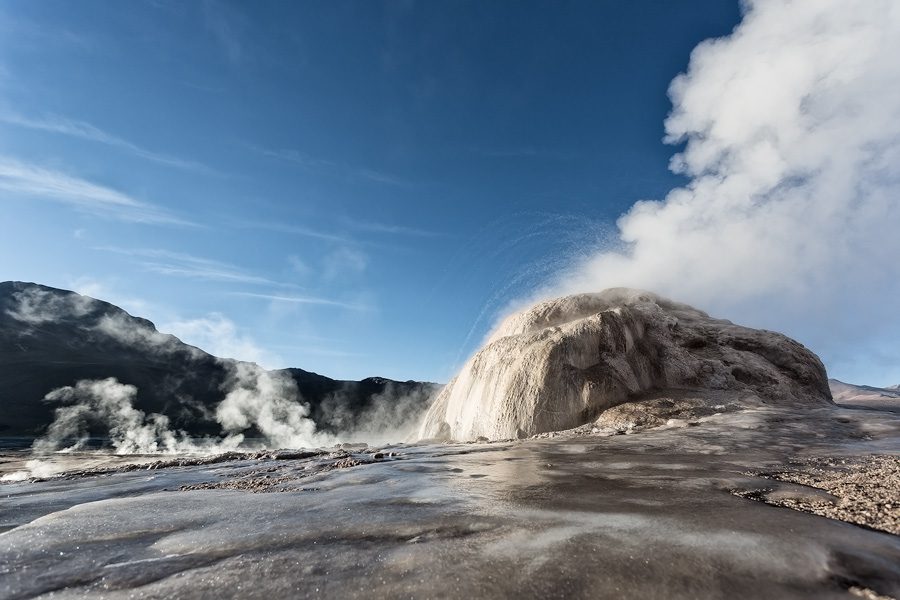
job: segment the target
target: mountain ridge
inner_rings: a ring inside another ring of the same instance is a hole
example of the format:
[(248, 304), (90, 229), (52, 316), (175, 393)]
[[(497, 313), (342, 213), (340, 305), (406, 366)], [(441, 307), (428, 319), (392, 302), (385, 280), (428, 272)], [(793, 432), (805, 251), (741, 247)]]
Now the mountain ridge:
[[(157, 329), (153, 321), (131, 314), (116, 305), (71, 291), (30, 282), (6, 281), (0, 284), (0, 436), (40, 436), (53, 419), (55, 407), (42, 399), (54, 389), (75, 384), (78, 380), (111, 378), (138, 387), (135, 409), (168, 416), (173, 426), (192, 435), (218, 435), (222, 430), (210, 415), (226, 395), (230, 374), (237, 366), (256, 364), (216, 356)], [(425, 404), (439, 385), (430, 382), (396, 381), (376, 376), (357, 381), (336, 380), (300, 367), (265, 371), (274, 376), (286, 375), (299, 391), (298, 401), (309, 405), (309, 415), (319, 427), (328, 430), (359, 425), (358, 421), (377, 403), (390, 404), (392, 398), (403, 399), (412, 407)]]
[(869, 401), (877, 399), (900, 399), (900, 386), (894, 386), (880, 387), (865, 385), (847, 383), (833, 378), (830, 378), (829, 383), (835, 401), (846, 401), (850, 400), (863, 401)]

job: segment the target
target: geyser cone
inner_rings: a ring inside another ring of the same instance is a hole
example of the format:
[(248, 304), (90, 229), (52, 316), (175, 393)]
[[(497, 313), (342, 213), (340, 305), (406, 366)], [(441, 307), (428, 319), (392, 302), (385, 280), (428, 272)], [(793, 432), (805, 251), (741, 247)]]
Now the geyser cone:
[(778, 404), (827, 403), (831, 401), (825, 370), (817, 356), (797, 342), (781, 334), (738, 326), (728, 321), (715, 319), (696, 309), (643, 291), (615, 288), (595, 294), (580, 294), (547, 301), (505, 319), (483, 348), (473, 356), (437, 398), (423, 421), (419, 437), (467, 440), (482, 436), (493, 440), (572, 428), (595, 420), (605, 409), (664, 390), (684, 390), (732, 392), (735, 399)]

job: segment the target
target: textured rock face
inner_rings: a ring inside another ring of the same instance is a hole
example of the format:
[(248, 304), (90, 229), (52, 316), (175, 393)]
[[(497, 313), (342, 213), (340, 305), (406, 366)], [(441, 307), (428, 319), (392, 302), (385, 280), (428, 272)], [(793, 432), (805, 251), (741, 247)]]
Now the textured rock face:
[(479, 352), (467, 362), (458, 375), (445, 387), (427, 413), (420, 431), (420, 438), (474, 439), (480, 436), (495, 439), (519, 437), (575, 427), (595, 420), (605, 409), (663, 390), (732, 391), (736, 397), (768, 403), (793, 404), (831, 403), (831, 397), (823, 364), (814, 354), (799, 343), (778, 333), (741, 327), (648, 292), (617, 288), (594, 294), (576, 295), (543, 302), (506, 319)]

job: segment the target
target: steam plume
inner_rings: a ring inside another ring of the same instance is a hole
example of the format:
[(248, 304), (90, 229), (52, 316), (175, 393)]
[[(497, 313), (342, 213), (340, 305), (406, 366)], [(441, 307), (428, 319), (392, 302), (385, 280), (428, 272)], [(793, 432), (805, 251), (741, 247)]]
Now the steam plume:
[(313, 447), (329, 445), (336, 441), (336, 437), (316, 431), (316, 423), (310, 418), (308, 405), (301, 403), (295, 382), (285, 373), (267, 371), (254, 363), (225, 363), (230, 372), (228, 378), (223, 386), (226, 396), (216, 409), (216, 419), (226, 431), (243, 439), (242, 431), (252, 427), (264, 436), (269, 447), (284, 448)]
[[(547, 295), (625, 286), (646, 288), (752, 324), (782, 330), (799, 337), (825, 356), (827, 362), (849, 365), (851, 358), (842, 351), (852, 341), (869, 353), (869, 360), (900, 333), (900, 316), (886, 298), (900, 298), (900, 62), (900, 4), (892, 0), (746, 0), (743, 21), (730, 36), (701, 43), (693, 52), (688, 70), (672, 82), (669, 92), (674, 107), (665, 124), (667, 142), (686, 145), (671, 161), (672, 170), (689, 178), (685, 186), (672, 190), (663, 201), (638, 201), (618, 222), (619, 240), (576, 266)], [(900, 355), (888, 359), (900, 377)]]
[(62, 387), (51, 392), (45, 397), (45, 401), (66, 403), (55, 410), (55, 417), (45, 436), (35, 441), (33, 448), (39, 452), (55, 451), (70, 443), (67, 449), (76, 450), (81, 448), (87, 440), (90, 424), (103, 423), (108, 429), (110, 441), (117, 453), (122, 454), (196, 451), (196, 447), (191, 444), (184, 433), (170, 431), (168, 416), (153, 413), (148, 415), (132, 406), (138, 390), (135, 386), (123, 384), (112, 378), (100, 380), (82, 380), (71, 386)]

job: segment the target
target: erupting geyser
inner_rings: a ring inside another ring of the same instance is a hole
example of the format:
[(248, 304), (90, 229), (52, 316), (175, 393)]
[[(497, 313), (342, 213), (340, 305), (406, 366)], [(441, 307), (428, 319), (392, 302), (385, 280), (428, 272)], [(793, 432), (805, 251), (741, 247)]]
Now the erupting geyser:
[(703, 312), (645, 291), (616, 288), (593, 294), (580, 294), (547, 301), (507, 318), (436, 399), (426, 415), (420, 430), (420, 438), (503, 439), (571, 428), (594, 421), (603, 411), (620, 404), (658, 396), (662, 391), (691, 392), (694, 397), (745, 403), (807, 404), (831, 403), (831, 397), (824, 367), (816, 355), (797, 342), (779, 333), (742, 327), (725, 320), (714, 319)]

